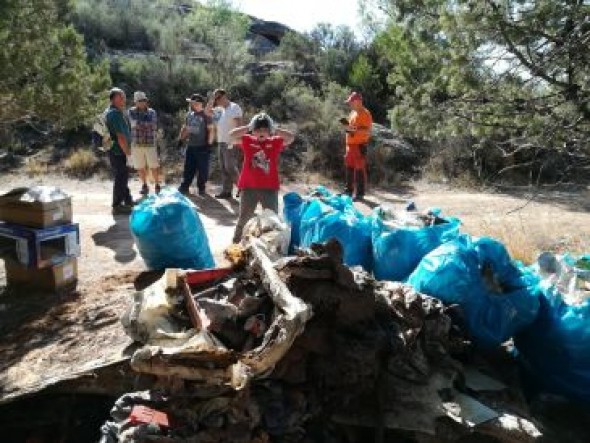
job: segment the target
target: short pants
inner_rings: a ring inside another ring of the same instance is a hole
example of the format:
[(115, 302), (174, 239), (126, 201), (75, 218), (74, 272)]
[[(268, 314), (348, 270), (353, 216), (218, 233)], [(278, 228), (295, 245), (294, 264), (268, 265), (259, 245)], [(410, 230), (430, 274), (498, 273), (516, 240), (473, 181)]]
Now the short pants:
[(345, 167), (358, 170), (364, 170), (366, 167), (366, 153), (363, 153), (362, 147), (367, 145), (348, 145), (346, 148), (345, 163)]
[(155, 169), (159, 167), (159, 162), (158, 157), (157, 150), (155, 146), (133, 146), (131, 150), (132, 152), (133, 164), (136, 169), (146, 169), (146, 167), (150, 169)]

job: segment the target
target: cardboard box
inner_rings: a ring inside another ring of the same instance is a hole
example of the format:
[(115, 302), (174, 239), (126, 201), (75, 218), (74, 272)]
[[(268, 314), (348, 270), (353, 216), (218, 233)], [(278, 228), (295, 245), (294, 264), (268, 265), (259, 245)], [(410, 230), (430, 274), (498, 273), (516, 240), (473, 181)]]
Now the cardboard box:
[(78, 276), (77, 262), (77, 258), (70, 258), (60, 264), (41, 269), (29, 268), (11, 260), (5, 260), (6, 276), (8, 286), (24, 287), (43, 291), (56, 292), (72, 291), (76, 289)]
[(42, 229), (31, 228), (0, 222), (0, 258), (17, 262), (26, 267), (40, 268), (49, 267), (61, 263), (69, 258), (78, 257), (80, 253), (80, 241), (78, 224), (65, 225)]
[(49, 202), (40, 202), (36, 201), (30, 202), (20, 200), (29, 188), (19, 188), (0, 196), (0, 221), (16, 224), (28, 227), (43, 228), (67, 224), (71, 224), (72, 220), (72, 206), (71, 197), (67, 197)]

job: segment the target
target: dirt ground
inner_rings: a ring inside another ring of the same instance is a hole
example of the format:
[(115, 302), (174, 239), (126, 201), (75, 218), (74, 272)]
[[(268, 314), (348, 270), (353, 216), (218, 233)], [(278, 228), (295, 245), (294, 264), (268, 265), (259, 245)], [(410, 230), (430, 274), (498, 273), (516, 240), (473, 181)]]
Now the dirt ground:
[[(500, 238), (509, 248), (515, 257), (527, 261), (534, 258), (540, 250), (568, 250), (572, 252), (590, 252), (590, 189), (570, 193), (550, 191), (534, 195), (534, 199), (525, 191), (519, 190), (503, 193), (488, 193), (461, 191), (433, 185), (417, 184), (392, 191), (382, 189), (371, 191), (366, 202), (357, 206), (366, 214), (379, 203), (402, 208), (407, 200), (413, 200), (420, 209), (439, 206), (444, 214), (456, 216), (462, 220), (464, 230), (475, 235), (489, 235)], [(59, 186), (73, 196), (74, 220), (80, 224), (82, 252), (79, 262), (80, 286), (91, 286), (105, 277), (123, 272), (146, 270), (128, 227), (128, 216), (112, 216), (110, 212), (111, 181), (98, 179), (74, 180), (59, 176), (37, 177), (31, 178), (23, 174), (4, 174), (0, 179), (0, 194), (15, 187), (42, 184)], [(223, 250), (229, 244), (238, 213), (238, 202), (221, 200), (210, 197), (193, 197), (209, 238), (210, 245), (218, 264), (223, 263)], [(306, 192), (308, 187), (300, 183), (283, 184), (283, 192), (291, 191)], [(140, 185), (135, 177), (130, 184), (131, 192), (138, 197)], [(3, 286), (4, 270), (0, 265), (0, 287)], [(210, 188), (211, 195), (218, 190), (214, 183)]]
[[(0, 261), (0, 392), (4, 400), (16, 398), (27, 392), (36, 392), (55, 383), (56, 377), (69, 378), (101, 366), (117, 364), (129, 356), (131, 341), (125, 334), (118, 320), (135, 290), (145, 286), (138, 277), (146, 269), (129, 230), (128, 216), (112, 216), (110, 212), (111, 181), (96, 179), (79, 181), (57, 176), (30, 178), (25, 175), (0, 175), (0, 193), (4, 193), (15, 187), (42, 184), (58, 186), (73, 196), (74, 221), (80, 224), (81, 242), (78, 294), (66, 299), (5, 291), (5, 268)], [(418, 184), (395, 190), (371, 190), (368, 200), (357, 207), (367, 214), (380, 203), (402, 208), (412, 199), (420, 209), (437, 206), (445, 213), (462, 219), (466, 231), (475, 234), (490, 234), (502, 239), (517, 258), (533, 258), (541, 249), (568, 250), (575, 252), (590, 252), (590, 190), (568, 193), (549, 192), (537, 195), (532, 201), (524, 192), (490, 193), (458, 191), (430, 185)], [(229, 244), (238, 213), (238, 201), (220, 201), (210, 197), (194, 197), (218, 266), (223, 264), (223, 251)], [(308, 186), (299, 182), (284, 185), (282, 191), (308, 192)], [(141, 186), (135, 177), (129, 185), (136, 196)], [(212, 185), (209, 192), (215, 193), (218, 186)], [(126, 386), (120, 386), (121, 393), (130, 389)], [(113, 366), (113, 371), (120, 371), (119, 366)], [(93, 358), (88, 362), (88, 350)]]

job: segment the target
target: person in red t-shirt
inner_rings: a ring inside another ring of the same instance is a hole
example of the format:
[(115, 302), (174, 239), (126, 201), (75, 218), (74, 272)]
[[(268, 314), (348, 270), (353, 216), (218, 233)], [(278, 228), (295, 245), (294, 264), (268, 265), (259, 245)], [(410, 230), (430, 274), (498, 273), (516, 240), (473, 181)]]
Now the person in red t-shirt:
[(238, 182), (238, 187), (241, 192), (239, 216), (234, 235), (233, 242), (237, 243), (241, 240), (243, 228), (247, 222), (254, 214), (259, 202), (263, 209), (269, 209), (278, 214), (279, 201), (278, 197), (280, 185), (278, 169), (279, 156), (283, 149), (294, 142), (294, 134), (289, 131), (277, 128), (271, 118), (266, 113), (259, 113), (252, 118), (249, 125), (236, 128), (229, 132), (231, 143), (238, 144), (244, 155), (243, 165)]

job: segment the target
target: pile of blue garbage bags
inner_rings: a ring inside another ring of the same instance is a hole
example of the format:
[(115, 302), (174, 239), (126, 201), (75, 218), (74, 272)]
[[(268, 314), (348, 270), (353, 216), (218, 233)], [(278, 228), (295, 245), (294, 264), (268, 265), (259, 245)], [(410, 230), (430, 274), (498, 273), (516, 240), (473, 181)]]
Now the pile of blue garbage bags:
[(495, 348), (512, 339), (520, 362), (545, 390), (584, 402), (590, 401), (590, 302), (586, 299), (575, 305), (568, 304), (556, 286), (541, 275), (536, 267), (527, 267), (513, 260), (502, 243), (492, 238), (476, 238), (460, 231), (460, 219), (442, 216), (439, 209), (422, 214), (389, 214), (380, 207), (367, 217), (357, 210), (349, 196), (331, 194), (326, 188), (319, 187), (308, 197), (293, 193), (284, 195), (284, 217), (291, 226), (291, 251), (335, 238), (339, 240), (344, 250), (344, 262), (350, 266), (361, 266), (377, 279), (405, 282), (424, 294), (437, 298), (449, 305), (457, 305), (461, 308), (463, 325), (475, 345), (484, 348)]

